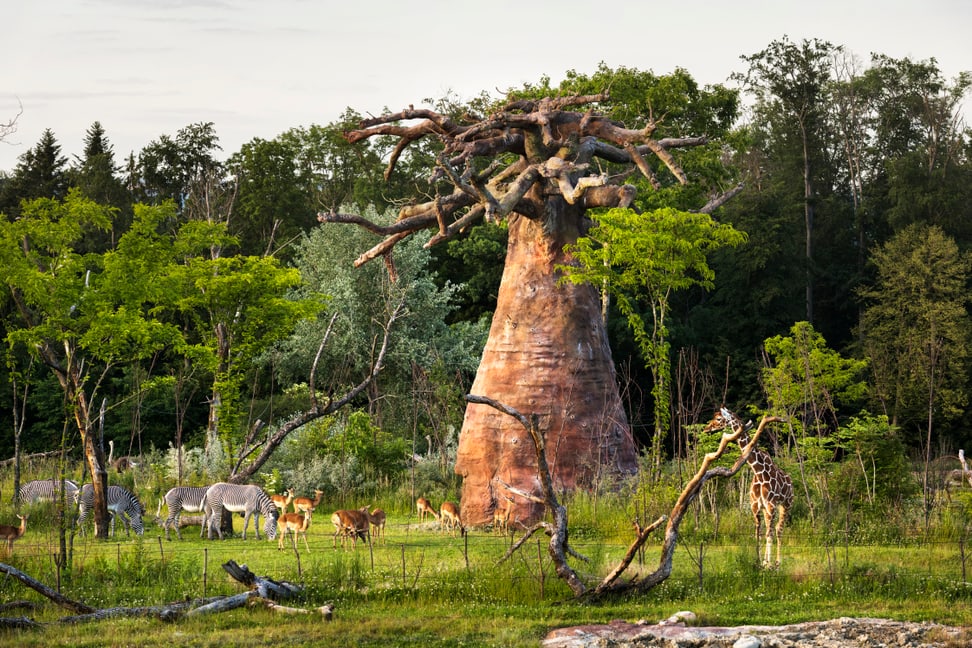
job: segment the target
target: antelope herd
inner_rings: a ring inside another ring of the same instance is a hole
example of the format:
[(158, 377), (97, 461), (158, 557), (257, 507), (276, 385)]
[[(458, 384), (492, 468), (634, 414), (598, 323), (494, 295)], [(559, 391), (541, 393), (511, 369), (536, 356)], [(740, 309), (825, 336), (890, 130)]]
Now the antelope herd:
[[(200, 524), (202, 538), (208, 529), (211, 539), (215, 530), (221, 539), (223, 511), (244, 515), (243, 540), (250, 517), (254, 517), (254, 528), (259, 539), (259, 517), (265, 517), (264, 530), (268, 540), (278, 539), (278, 549), (282, 549), (289, 533), (295, 549), (302, 537), (306, 550), (310, 551), (307, 535), (316, 509), (321, 503), (324, 492), (315, 488), (313, 497), (297, 496), (294, 488), (289, 488), (281, 494), (267, 495), (260, 487), (221, 483), (202, 487), (177, 487), (170, 489), (159, 503), (156, 521), (165, 531), (168, 540), (170, 528), (176, 528), (177, 536), (181, 541), (180, 526)], [(339, 537), (342, 547), (356, 549), (358, 540), (384, 544), (387, 515), (383, 509), (369, 505), (354, 509), (343, 509), (332, 512), (330, 519), (333, 526), (332, 545), (337, 548)], [(445, 500), (436, 508), (426, 497), (419, 497), (414, 504), (419, 523), (434, 522), (438, 529), (465, 536), (467, 532), (458, 504)], [(130, 519), (132, 528), (138, 533), (142, 532), (141, 516), (145, 508), (133, 494), (118, 486), (110, 486), (125, 497), (118, 496), (109, 504), (111, 518), (120, 517), (127, 528), (126, 515)], [(20, 502), (28, 506), (57, 499), (61, 483), (52, 479), (26, 483), (19, 491)], [(498, 501), (493, 516), (492, 529), (504, 534), (512, 531), (515, 507), (512, 498), (505, 497), (505, 505)], [(92, 505), (91, 485), (87, 484), (82, 488), (69, 480), (64, 480), (64, 489), (69, 498), (79, 502), (82, 514), (78, 523), (83, 522)], [(26, 515), (19, 516), (20, 526), (0, 525), (0, 543), (6, 541), (6, 553), (11, 555), (14, 542), (26, 532)], [(181, 512), (201, 512), (201, 516), (180, 519)], [(163, 500), (169, 512), (164, 521), (161, 515)]]

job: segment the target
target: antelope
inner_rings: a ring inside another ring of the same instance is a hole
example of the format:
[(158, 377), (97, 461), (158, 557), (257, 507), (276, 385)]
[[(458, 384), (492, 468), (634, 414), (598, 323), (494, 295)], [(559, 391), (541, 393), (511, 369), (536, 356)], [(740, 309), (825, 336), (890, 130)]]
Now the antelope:
[(338, 534), (342, 536), (342, 547), (344, 547), (346, 539), (351, 538), (355, 550), (358, 537), (367, 538), (370, 543), (370, 527), (371, 519), (367, 506), (357, 510), (339, 510), (334, 512), (331, 517), (331, 521), (336, 530), (333, 536), (333, 545), (335, 549)]
[(444, 524), (452, 531), (453, 536), (455, 536), (455, 529), (458, 528), (464, 537), (466, 533), (466, 530), (462, 523), (459, 510), (456, 504), (445, 500), (440, 507), (440, 526)]
[(507, 502), (505, 509), (495, 508), (493, 516), (493, 529), (505, 534), (508, 530), (511, 516), (515, 506), (514, 502), (512, 498), (506, 497)]
[(416, 507), (418, 512), (420, 524), (425, 518), (430, 513), (436, 521), (439, 521), (439, 516), (435, 509), (427, 499), (423, 497), (419, 497), (416, 501)]
[(0, 525), (0, 540), (6, 540), (6, 553), (12, 556), (14, 541), (23, 536), (25, 532), (27, 515), (17, 515), (21, 522), (19, 527), (7, 525)]
[(293, 540), (295, 549), (298, 537), (302, 535), (305, 543), (305, 547), (309, 553), (309, 548), (306, 537), (307, 531), (311, 523), (312, 512), (308, 511), (306, 514), (292, 513), (285, 512), (278, 518), (277, 522), (279, 530), (278, 550), (282, 549), (284, 539), (288, 532), (293, 532), (294, 536)]
[(375, 508), (369, 515), (370, 522), (374, 529), (373, 537), (378, 539), (384, 542), (384, 531), (386, 519), (386, 513), (380, 508)]
[(293, 499), (294, 510), (298, 513), (312, 511), (319, 505), (324, 491), (315, 488), (315, 496), (313, 500), (306, 497), (298, 497)]
[(286, 491), (286, 495), (281, 495), (277, 494), (271, 495), (271, 499), (274, 505), (279, 510), (281, 514), (286, 513), (289, 506), (294, 499), (294, 488), (290, 488)]

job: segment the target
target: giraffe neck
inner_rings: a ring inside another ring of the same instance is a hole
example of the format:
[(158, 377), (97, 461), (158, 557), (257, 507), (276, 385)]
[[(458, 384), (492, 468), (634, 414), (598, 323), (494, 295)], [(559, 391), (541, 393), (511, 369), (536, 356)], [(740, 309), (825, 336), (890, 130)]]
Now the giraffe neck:
[[(758, 447), (754, 447), (747, 458), (747, 463), (756, 474), (764, 474), (772, 463), (769, 455)], [(736, 440), (740, 449), (744, 449), (752, 441), (742, 424), (738, 419), (732, 418), (731, 423), (734, 431), (738, 431), (739, 435)]]

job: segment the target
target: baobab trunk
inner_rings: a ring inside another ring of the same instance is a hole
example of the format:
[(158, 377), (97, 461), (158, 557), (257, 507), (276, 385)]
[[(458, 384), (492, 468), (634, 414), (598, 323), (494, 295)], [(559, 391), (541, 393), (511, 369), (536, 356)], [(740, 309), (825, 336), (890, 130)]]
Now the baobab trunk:
[[(637, 466), (637, 452), (620, 399), (608, 339), (601, 316), (599, 295), (592, 286), (560, 283), (556, 266), (572, 263), (563, 247), (581, 235), (583, 210), (554, 196), (547, 198), (542, 222), (516, 213), (509, 216), (509, 241), (505, 266), (489, 336), (471, 393), (498, 401), (524, 413), (539, 415), (555, 487), (559, 490), (593, 486), (609, 471), (615, 476), (635, 473)], [(486, 405), (468, 404), (461, 433), (455, 471), (463, 477), (461, 518), (469, 525), (486, 524), (511, 494), (499, 482), (541, 495), (532, 440), (519, 422)], [(516, 519), (527, 524), (543, 515), (543, 505), (516, 498)]]

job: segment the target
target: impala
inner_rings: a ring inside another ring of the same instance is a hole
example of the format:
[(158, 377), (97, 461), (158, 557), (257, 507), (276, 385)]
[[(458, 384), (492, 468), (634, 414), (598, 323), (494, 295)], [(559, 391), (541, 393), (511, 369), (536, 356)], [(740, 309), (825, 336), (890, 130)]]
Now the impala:
[(508, 531), (511, 517), (515, 506), (514, 502), (512, 498), (506, 497), (507, 502), (505, 509), (495, 508), (493, 516), (493, 529), (505, 534)]
[(466, 532), (465, 528), (462, 523), (459, 510), (456, 504), (445, 500), (440, 507), (440, 525), (444, 525), (452, 531), (454, 537), (456, 528), (460, 530), (462, 536), (465, 536)]
[(23, 536), (25, 532), (27, 515), (16, 515), (20, 520), (20, 526), (16, 527), (8, 525), (0, 525), (0, 540), (6, 540), (6, 551), (8, 555), (12, 555), (14, 542), (16, 540)]
[(374, 529), (372, 536), (384, 543), (384, 533), (386, 518), (386, 513), (380, 508), (375, 508), (369, 515), (370, 522)]
[(282, 513), (286, 513), (289, 506), (294, 499), (294, 488), (290, 488), (286, 491), (286, 495), (275, 494), (270, 496), (275, 507)]
[(278, 546), (278, 550), (283, 548), (284, 537), (290, 532), (294, 533), (293, 542), (296, 551), (297, 540), (299, 536), (303, 536), (305, 547), (309, 553), (309, 546), (306, 538), (307, 530), (311, 524), (312, 512), (309, 511), (305, 514), (284, 512), (277, 520), (279, 537)]
[(358, 538), (366, 539), (370, 542), (370, 529), (371, 517), (366, 506), (356, 510), (339, 510), (334, 512), (331, 517), (331, 521), (336, 530), (333, 536), (333, 545), (336, 549), (337, 536), (341, 534), (342, 546), (343, 548), (346, 540), (350, 538), (355, 549)]
[(425, 517), (430, 514), (438, 521), (439, 520), (439, 516), (432, 504), (425, 497), (419, 497), (416, 501), (416, 506), (418, 513), (420, 523), (424, 521)]
[(294, 498), (293, 501), (295, 512), (302, 512), (313, 511), (319, 505), (323, 495), (323, 491), (315, 488), (315, 496), (313, 500), (306, 497), (302, 497)]

